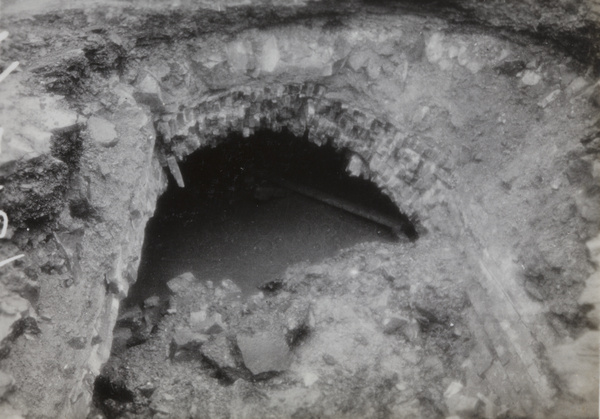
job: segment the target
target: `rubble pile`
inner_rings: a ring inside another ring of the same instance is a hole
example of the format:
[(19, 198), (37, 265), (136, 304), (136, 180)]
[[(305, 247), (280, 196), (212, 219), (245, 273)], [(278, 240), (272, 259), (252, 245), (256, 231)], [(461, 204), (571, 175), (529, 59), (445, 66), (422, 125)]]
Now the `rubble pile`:
[[(298, 264), (288, 269), (278, 290), (259, 292), (247, 300), (240, 298), (241, 291), (229, 279), (217, 284), (199, 280), (188, 272), (168, 282), (172, 295), (160, 299), (151, 296), (141, 305), (123, 309), (117, 323), (112, 357), (97, 380), (122, 384), (134, 396), (123, 402), (121, 395), (106, 395), (95, 404), (108, 417), (202, 417), (212, 411), (216, 417), (276, 417), (338, 416), (424, 417), (444, 412), (468, 417), (484, 410), (484, 399), (475, 393), (482, 389), (472, 385), (460, 367), (475, 347), (467, 322), (468, 299), (464, 290), (468, 276), (434, 281), (441, 270), (449, 268), (460, 254), (459, 250), (425, 241), (402, 248), (374, 243), (358, 245), (319, 265)], [(512, 400), (498, 400), (494, 395), (486, 394), (487, 400), (497, 400), (487, 407), (491, 418), (513, 406)], [(422, 265), (414, 256), (436, 251), (440, 257)]]

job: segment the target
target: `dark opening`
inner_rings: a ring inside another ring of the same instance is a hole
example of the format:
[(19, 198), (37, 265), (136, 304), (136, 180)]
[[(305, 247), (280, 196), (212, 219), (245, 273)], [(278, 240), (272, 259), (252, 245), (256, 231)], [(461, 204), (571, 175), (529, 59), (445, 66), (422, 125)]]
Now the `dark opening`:
[[(171, 178), (166, 192), (159, 199), (154, 217), (148, 223), (138, 278), (128, 297), (127, 305), (139, 303), (149, 296), (166, 294), (166, 281), (184, 272), (191, 271), (198, 278), (218, 282), (226, 278), (235, 282), (246, 295), (255, 293), (259, 284), (276, 280), (290, 265), (305, 260), (317, 262), (357, 243), (371, 241), (394, 242), (399, 236), (416, 239), (415, 227), (376, 186), (367, 180), (349, 176), (346, 171), (348, 155), (327, 145), (321, 147), (287, 133), (260, 132), (249, 138), (233, 135), (213, 148), (202, 149), (189, 156), (180, 166), (186, 187), (180, 189)], [(370, 221), (367, 216), (384, 222)]]

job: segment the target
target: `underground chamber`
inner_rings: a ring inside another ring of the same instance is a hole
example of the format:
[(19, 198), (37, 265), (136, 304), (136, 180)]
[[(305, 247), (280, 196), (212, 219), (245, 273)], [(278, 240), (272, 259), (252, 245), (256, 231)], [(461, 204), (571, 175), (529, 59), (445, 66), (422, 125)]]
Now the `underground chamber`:
[(201, 149), (190, 155), (180, 165), (185, 187), (180, 188), (172, 177), (167, 190), (159, 199), (154, 217), (148, 222), (137, 280), (125, 301), (138, 303), (155, 294), (168, 294), (166, 284), (169, 279), (188, 271), (200, 279), (218, 282), (229, 278), (247, 295), (254, 293), (261, 284), (279, 280), (287, 266), (303, 261), (316, 262), (335, 255), (337, 251), (361, 242), (376, 241), (416, 240), (418, 234), (413, 224), (378, 187), (367, 179), (354, 177), (347, 171), (350, 152), (336, 149), (333, 145), (317, 145), (288, 133), (261, 131), (248, 138), (233, 134), (214, 147)]

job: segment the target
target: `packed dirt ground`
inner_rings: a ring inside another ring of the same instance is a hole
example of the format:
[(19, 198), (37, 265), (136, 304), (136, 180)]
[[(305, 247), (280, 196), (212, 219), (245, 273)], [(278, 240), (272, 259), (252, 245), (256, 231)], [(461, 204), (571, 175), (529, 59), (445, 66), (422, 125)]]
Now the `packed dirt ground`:
[[(10, 33), (2, 43), (2, 69), (14, 69), (1, 83), (0, 209), (5, 212), (0, 253), (0, 351), (0, 418), (156, 417), (316, 417), (429, 418), (598, 417), (598, 393), (600, 166), (599, 2), (595, 1), (455, 2), (235, 2), (93, 1), (76, 5), (70, 2), (7, 2), (0, 24)], [(168, 293), (146, 296), (136, 305), (121, 304), (137, 280), (147, 223), (165, 189), (192, 185), (183, 165), (195, 152), (222, 144), (232, 134), (245, 140), (260, 130), (338, 149), (346, 159), (348, 174), (371, 181), (409, 218), (419, 236), (393, 243), (363, 242), (316, 263), (296, 263), (246, 300), (235, 283), (184, 272), (167, 283)]]

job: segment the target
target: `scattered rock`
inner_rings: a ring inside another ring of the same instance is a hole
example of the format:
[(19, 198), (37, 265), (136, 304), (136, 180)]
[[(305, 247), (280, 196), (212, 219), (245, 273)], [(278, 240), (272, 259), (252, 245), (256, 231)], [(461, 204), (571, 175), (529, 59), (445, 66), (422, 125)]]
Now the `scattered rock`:
[(146, 299), (143, 304), (145, 309), (156, 307), (160, 304), (160, 297), (158, 296), (153, 296)]
[(542, 108), (546, 108), (546, 107), (557, 99), (561, 92), (561, 90), (560, 89), (556, 89), (546, 96), (545, 98), (538, 102), (538, 106)]
[(171, 352), (174, 353), (180, 350), (184, 350), (196, 348), (208, 341), (208, 336), (193, 331), (185, 327), (178, 327), (173, 336), (171, 346)]
[(149, 382), (145, 384), (139, 387), (138, 386), (138, 390), (145, 398), (150, 398), (156, 390), (157, 386), (151, 382)]
[(148, 105), (152, 111), (158, 112), (164, 110), (164, 105), (161, 88), (157, 80), (152, 75), (145, 73), (141, 78), (139, 82), (136, 86), (136, 90), (133, 92), (133, 96), (138, 103)]
[(368, 60), (370, 55), (368, 51), (361, 49), (350, 54), (347, 61), (348, 66), (354, 71), (356, 72), (365, 66)]
[(255, 335), (243, 334), (237, 335), (237, 342), (243, 358), (244, 363), (249, 370), (255, 375), (268, 372), (277, 372), (286, 370), (289, 366), (291, 362), (291, 354), (285, 338), (282, 334), (270, 331), (256, 333)]
[(202, 333), (207, 334), (218, 334), (224, 331), (224, 327), (222, 319), (220, 314), (216, 313), (210, 316), (207, 315), (206, 311), (202, 311), (194, 312), (190, 313), (190, 324), (193, 331)]
[(348, 173), (352, 176), (358, 177), (362, 175), (365, 170), (365, 166), (364, 163), (361, 158), (356, 155), (352, 155), (346, 169)]
[(460, 382), (454, 381), (448, 386), (443, 395), (450, 414), (459, 417), (483, 417), (482, 412), (483, 414), (484, 403), (480, 398), (468, 396), (462, 394), (464, 387)]
[(480, 413), (482, 412), (483, 408), (483, 402), (479, 399), (475, 397), (467, 396), (461, 394), (457, 394), (446, 399), (446, 405), (448, 409), (451, 414), (456, 415), (460, 417), (481, 417)]
[(383, 331), (386, 334), (393, 334), (399, 332), (408, 325), (409, 322), (408, 319), (402, 318), (391, 318), (385, 320), (383, 326), (384, 326)]
[(542, 78), (541, 75), (534, 71), (530, 70), (525, 70), (521, 78), (522, 83), (528, 86), (532, 86), (536, 85), (540, 82)]
[(567, 96), (570, 97), (575, 95), (582, 91), (583, 89), (587, 87), (589, 83), (588, 82), (585, 78), (580, 76), (581, 77), (576, 77), (568, 86), (566, 90)]
[(252, 47), (250, 43), (242, 41), (238, 41), (229, 44), (226, 49), (227, 56), (229, 65), (233, 71), (245, 73), (248, 69), (250, 56), (252, 55)]
[(202, 345), (200, 351), (207, 361), (208, 361), (215, 367), (230, 377), (233, 377), (237, 375), (238, 365), (233, 355), (233, 347), (228, 337), (224, 334), (220, 334)]
[(96, 143), (104, 147), (114, 147), (118, 142), (117, 133), (114, 124), (102, 118), (93, 116), (88, 119), (87, 128), (90, 138)]
[(316, 374), (312, 372), (305, 372), (302, 377), (304, 385), (307, 387), (311, 387), (313, 384), (319, 380), (319, 376)]
[(375, 80), (379, 78), (381, 74), (381, 70), (382, 66), (380, 60), (376, 57), (372, 57), (369, 61), (367, 65), (367, 75), (371, 80)]
[(421, 162), (421, 158), (419, 154), (409, 149), (403, 149), (399, 152), (400, 168), (396, 176), (401, 179), (408, 183), (413, 181), (419, 168)]
[(197, 281), (193, 274), (189, 272), (180, 275), (168, 281), (167, 286), (172, 293), (177, 294), (185, 294), (189, 287), (196, 283)]
[(461, 382), (453, 381), (447, 388), (444, 393), (444, 398), (449, 398), (459, 393), (464, 387)]

